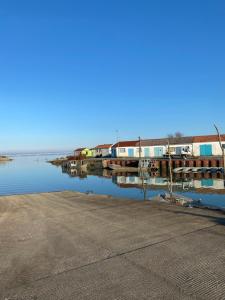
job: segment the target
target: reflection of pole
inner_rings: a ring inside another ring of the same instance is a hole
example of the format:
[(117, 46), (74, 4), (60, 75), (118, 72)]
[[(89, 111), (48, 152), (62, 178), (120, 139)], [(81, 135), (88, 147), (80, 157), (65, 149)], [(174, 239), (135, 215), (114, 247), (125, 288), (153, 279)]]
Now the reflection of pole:
[(221, 137), (218, 127), (214, 124), (214, 126), (217, 132), (219, 142), (221, 150), (222, 150), (223, 167), (223, 176), (225, 180), (225, 149), (222, 144)]
[(142, 188), (144, 196), (144, 201), (146, 200), (147, 192), (147, 188), (144, 182), (144, 174), (142, 166), (141, 151), (142, 153), (141, 144), (141, 138), (140, 135), (138, 139), (139, 141), (139, 175), (141, 179), (142, 184)]
[(168, 138), (168, 148), (169, 162), (169, 167), (170, 181), (170, 185), (169, 190), (171, 198), (172, 196), (172, 191), (173, 193), (172, 188), (172, 183), (173, 185), (172, 176), (172, 164), (170, 150), (170, 143)]
[(147, 189), (144, 185), (143, 189), (144, 195), (144, 202), (146, 199), (147, 193)]

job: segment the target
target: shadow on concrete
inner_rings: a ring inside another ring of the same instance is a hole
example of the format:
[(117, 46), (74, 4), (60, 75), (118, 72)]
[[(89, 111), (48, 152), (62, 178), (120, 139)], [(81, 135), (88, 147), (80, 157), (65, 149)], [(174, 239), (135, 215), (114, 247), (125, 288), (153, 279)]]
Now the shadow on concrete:
[[(171, 213), (182, 215), (186, 215), (193, 216), (197, 217), (206, 218), (211, 221), (215, 223), (216, 224), (225, 226), (225, 212), (224, 212), (220, 210), (211, 210), (206, 208), (202, 208), (203, 211), (204, 209), (205, 214), (202, 214), (196, 211), (193, 211), (196, 208), (192, 208), (192, 211), (188, 211), (187, 211), (189, 208), (185, 211), (176, 211), (164, 208), (162, 209), (165, 211), (167, 211)], [(214, 212), (219, 214), (217, 216), (213, 216), (209, 214)], [(220, 217), (219, 215), (220, 215), (222, 216)]]

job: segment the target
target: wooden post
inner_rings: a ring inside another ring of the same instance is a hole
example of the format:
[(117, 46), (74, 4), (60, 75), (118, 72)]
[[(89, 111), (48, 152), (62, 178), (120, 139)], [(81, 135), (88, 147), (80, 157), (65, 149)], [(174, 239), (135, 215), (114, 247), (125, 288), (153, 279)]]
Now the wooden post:
[(217, 132), (219, 142), (222, 152), (223, 163), (224, 173), (224, 178), (225, 176), (225, 147), (224, 149), (222, 143), (221, 139), (221, 136), (218, 128), (214, 123), (214, 126)]

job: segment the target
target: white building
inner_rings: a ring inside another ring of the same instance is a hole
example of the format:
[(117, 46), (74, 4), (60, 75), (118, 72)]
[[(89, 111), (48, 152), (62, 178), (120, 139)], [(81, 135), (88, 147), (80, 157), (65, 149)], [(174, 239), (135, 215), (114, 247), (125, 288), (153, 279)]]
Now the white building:
[(132, 157), (138, 157), (137, 149), (138, 145), (138, 141), (122, 141), (117, 143), (112, 146), (112, 157), (125, 157), (123, 158)]
[[(121, 157), (128, 158), (126, 157), (135, 158), (141, 157), (152, 158), (158, 158), (166, 156), (170, 152), (171, 155), (184, 155), (192, 157), (207, 156), (222, 156), (222, 150), (221, 150), (217, 135), (209, 135), (205, 136), (195, 136), (175, 138), (170, 138), (169, 140), (170, 148), (168, 148), (168, 138), (158, 139), (150, 139), (138, 141), (122, 141), (117, 143), (112, 146), (112, 157)], [(225, 135), (221, 136), (223, 146), (225, 149)]]
[(93, 156), (96, 157), (111, 157), (111, 154), (112, 144), (102, 144), (104, 145), (99, 145), (92, 149), (93, 152)]
[[(222, 151), (220, 145), (218, 141), (218, 136), (216, 135), (210, 135), (206, 136), (197, 136), (193, 137), (193, 150), (194, 156), (220, 156), (222, 155)], [(222, 136), (221, 135), (222, 145), (225, 150), (225, 135), (223, 135)]]

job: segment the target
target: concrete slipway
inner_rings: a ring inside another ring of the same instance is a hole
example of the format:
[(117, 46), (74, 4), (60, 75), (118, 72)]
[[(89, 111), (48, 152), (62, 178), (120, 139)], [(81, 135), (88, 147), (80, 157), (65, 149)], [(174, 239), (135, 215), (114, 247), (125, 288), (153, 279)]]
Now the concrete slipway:
[(112, 198), (108, 196), (88, 195), (69, 191), (61, 192), (0, 197), (0, 299), (112, 299), (225, 299), (225, 223), (224, 214), (214, 211), (176, 207), (165, 204), (159, 204), (148, 201), (137, 201)]

